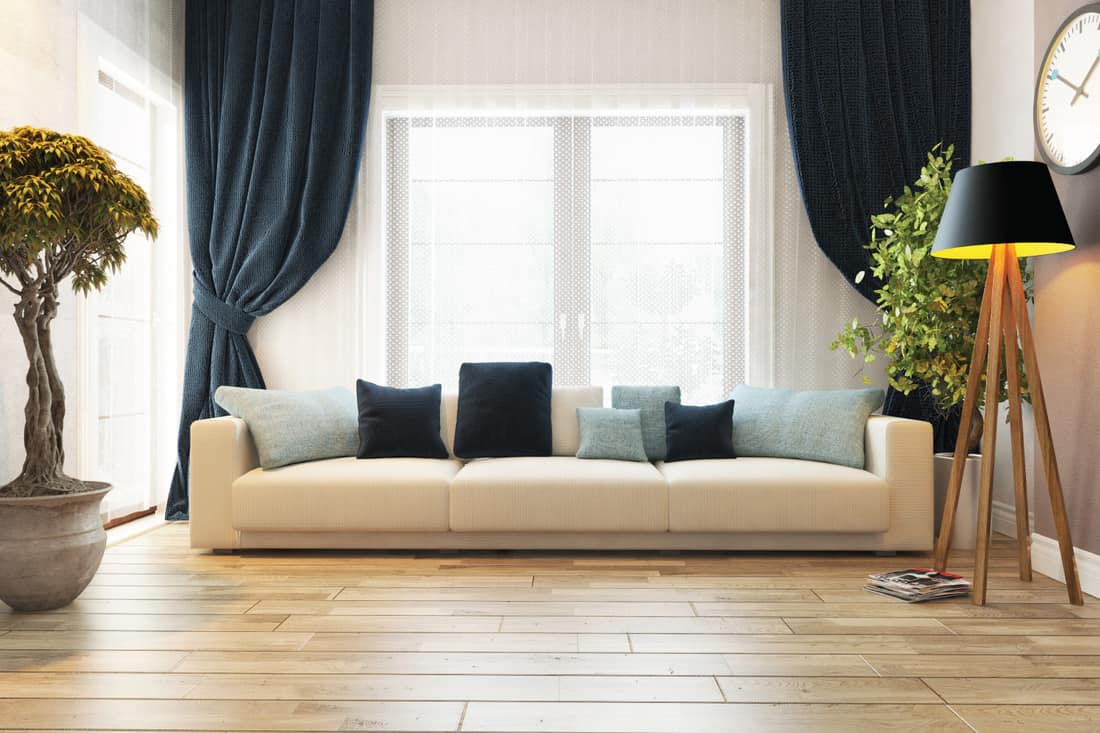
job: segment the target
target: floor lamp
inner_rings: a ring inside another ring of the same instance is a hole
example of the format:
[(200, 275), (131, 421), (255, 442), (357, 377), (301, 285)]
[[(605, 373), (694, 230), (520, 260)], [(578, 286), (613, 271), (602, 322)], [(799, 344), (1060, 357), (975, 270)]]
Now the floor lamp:
[(943, 515), (935, 552), (936, 569), (945, 571), (967, 452), (967, 429), (975, 415), (981, 393), (983, 362), (986, 375), (976, 554), (972, 602), (983, 606), (986, 599), (996, 433), (1002, 354), (1007, 379), (1020, 579), (1031, 580), (1030, 541), (1021, 408), (1021, 382), (1017, 348), (1022, 352), (1036, 424), (1037, 440), (1045, 473), (1070, 604), (1083, 604), (1081, 591), (1018, 258), (1068, 251), (1075, 245), (1047, 166), (1038, 162), (1002, 162), (968, 167), (957, 174), (944, 210), (931, 255), (951, 259), (989, 259), (989, 264), (960, 423), (964, 427), (957, 438)]
[[(972, 602), (985, 605), (989, 565), (990, 523), (993, 499), (993, 464), (997, 441), (997, 407), (1001, 381), (1001, 345), (1004, 349), (1004, 370), (1008, 380), (1009, 414), (1012, 443), (1012, 475), (1015, 492), (1016, 534), (1019, 540), (1020, 580), (1031, 580), (1031, 529), (1027, 520), (1027, 488), (1024, 476), (1024, 446), (1018, 350), (1022, 351), (1035, 418), (1035, 429), (1047, 482), (1070, 603), (1084, 604), (1063, 493), (1038, 365), (1018, 258), (1072, 250), (1075, 244), (1048, 169), (1043, 163), (1012, 162), (970, 166), (957, 174), (932, 249), (933, 257), (960, 260), (990, 260), (968, 378), (960, 425), (970, 425), (981, 397), (982, 361), (986, 361), (986, 425), (982, 435), (978, 511), (978, 529)], [(936, 570), (945, 571), (967, 455), (967, 429), (959, 430), (936, 548)]]

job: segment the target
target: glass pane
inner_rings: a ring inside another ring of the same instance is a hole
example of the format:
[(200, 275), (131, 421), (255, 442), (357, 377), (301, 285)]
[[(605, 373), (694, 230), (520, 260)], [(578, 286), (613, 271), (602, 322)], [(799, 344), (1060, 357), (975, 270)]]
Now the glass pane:
[(474, 119), (461, 126), (456, 122), (446, 122), (442, 127), (411, 127), (408, 166), (411, 181), (532, 179), (550, 181), (553, 175), (552, 129), (545, 125), (506, 126), (499, 121)]
[(113, 488), (107, 499), (108, 507), (140, 507), (147, 492), (150, 479), (148, 466), (149, 454), (147, 439), (149, 428), (148, 416), (144, 414), (110, 418), (100, 418), (97, 425), (100, 438), (98, 445), (98, 464), (95, 472), (89, 479), (111, 482)]
[[(408, 171), (408, 211), (389, 213), (408, 216), (408, 242), (390, 244), (404, 248), (408, 266), (407, 299), (397, 299), (402, 315), (390, 322), (390, 329), (405, 329), (407, 336), (407, 384), (444, 383), (450, 390), (457, 387), (458, 368), (463, 361), (552, 359), (554, 342), (554, 238), (553, 131), (546, 124), (508, 126), (497, 120), (452, 120), (433, 128), (415, 120), (409, 130), (407, 161), (397, 161), (394, 170)], [(390, 156), (400, 156), (404, 150), (389, 150)]]
[(613, 181), (593, 181), (591, 188), (591, 221), (593, 242), (722, 242), (723, 232), (722, 181), (676, 181), (625, 179)]
[(681, 386), (683, 402), (691, 404), (713, 403), (725, 398), (723, 382), (723, 323), (616, 324), (593, 324), (591, 355), (592, 383), (607, 386), (618, 384), (674, 384)]
[(108, 282), (98, 294), (99, 309), (101, 314), (133, 318), (146, 318), (148, 308), (151, 255), (149, 248), (153, 245), (146, 237), (132, 234), (125, 241), (126, 260), (118, 271), (111, 274)]
[(445, 182), (411, 182), (410, 187), (410, 235), (413, 243), (439, 242), (444, 243), (506, 243), (527, 242), (550, 243), (553, 235), (553, 185), (548, 182), (499, 182), (495, 181)]
[(101, 316), (98, 320), (98, 366), (97, 375), (99, 418), (143, 412), (148, 410), (147, 377), (147, 350), (146, 323), (141, 320), (128, 320)]
[(408, 381), (411, 386), (441, 382), (447, 391), (457, 391), (459, 369), (462, 362), (491, 361), (553, 361), (553, 325), (549, 323), (511, 323), (499, 324), (477, 323), (453, 323), (440, 326), (428, 323), (410, 324)]
[(600, 384), (680, 384), (685, 402), (713, 402), (723, 398), (726, 324), (729, 298), (736, 297), (727, 280), (723, 128), (714, 124), (694, 124), (687, 120), (672, 125), (648, 124), (644, 118), (620, 121), (597, 120), (591, 129), (591, 381)]
[(723, 319), (722, 245), (635, 244), (631, 245), (595, 245), (591, 253), (592, 281), (591, 306), (593, 323), (605, 322), (666, 323), (718, 322)]
[(443, 246), (415, 245), (411, 248), (410, 267), (410, 289), (416, 291), (410, 299), (410, 322), (433, 322), (443, 326), (453, 323), (483, 323), (551, 322), (553, 297), (553, 247), (548, 245), (463, 245)]
[(598, 124), (591, 129), (591, 175), (594, 180), (612, 180), (650, 178), (673, 179), (704, 179), (721, 180), (723, 173), (722, 143), (723, 129), (717, 125), (693, 124), (685, 120), (682, 124), (665, 126), (652, 125), (638, 119), (637, 124)]
[[(95, 126), (97, 144), (107, 149), (115, 158), (123, 158), (141, 168), (147, 168), (150, 154), (150, 128), (149, 115), (142, 101), (127, 89), (121, 94), (101, 83), (96, 85)], [(132, 176), (132, 172), (123, 168), (124, 172)]]

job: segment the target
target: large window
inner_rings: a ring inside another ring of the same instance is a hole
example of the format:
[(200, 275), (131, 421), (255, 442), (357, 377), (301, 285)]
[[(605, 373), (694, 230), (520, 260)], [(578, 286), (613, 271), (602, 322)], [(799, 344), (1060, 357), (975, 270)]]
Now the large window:
[(748, 259), (750, 196), (749, 116), (743, 111), (701, 114), (626, 113), (455, 115), (400, 113), (385, 118), (386, 371), (391, 385), (441, 383), (454, 390), (461, 362), (483, 360), (544, 360), (554, 364), (556, 384), (680, 384), (688, 401), (717, 400), (747, 377)]
[(164, 296), (175, 289), (175, 232), (178, 167), (176, 163), (176, 109), (114, 70), (100, 67), (88, 99), (88, 125), (92, 138), (113, 157), (118, 167), (148, 193), (160, 225), (161, 236), (155, 244), (139, 233), (130, 235), (125, 244), (126, 261), (101, 290), (90, 292), (81, 305), (81, 343), (79, 384), (81, 477), (111, 482), (113, 489), (103, 504), (110, 519), (156, 505), (157, 491), (167, 473), (157, 460), (158, 442), (163, 443), (167, 412), (165, 395), (176, 390), (174, 372), (163, 368), (165, 358), (174, 358), (175, 318), (163, 304)]

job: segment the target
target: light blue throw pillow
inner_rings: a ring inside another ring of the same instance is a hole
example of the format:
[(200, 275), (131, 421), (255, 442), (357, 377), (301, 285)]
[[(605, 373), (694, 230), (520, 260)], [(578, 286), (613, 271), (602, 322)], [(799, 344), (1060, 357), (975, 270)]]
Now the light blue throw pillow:
[(679, 386), (612, 386), (611, 407), (618, 409), (639, 409), (641, 414), (641, 423), (645, 452), (650, 461), (663, 461), (667, 453), (665, 413), (664, 404), (669, 401), (679, 404), (681, 400), (681, 392)]
[(761, 456), (812, 460), (863, 469), (865, 464), (864, 439), (866, 423), (870, 415), (884, 403), (884, 392), (880, 389), (801, 391), (759, 388), (741, 384), (733, 390), (732, 397), (736, 405), (733, 417), (733, 445), (737, 456)]
[(586, 407), (577, 407), (580, 441), (577, 457), (591, 459), (607, 459), (644, 462), (648, 460), (644, 446), (640, 410)]
[(341, 387), (311, 391), (283, 391), (220, 386), (215, 393), (215, 402), (230, 414), (245, 421), (252, 435), (262, 468), (269, 469), (291, 464), (321, 459), (356, 455), (359, 439), (356, 395), (349, 390)]

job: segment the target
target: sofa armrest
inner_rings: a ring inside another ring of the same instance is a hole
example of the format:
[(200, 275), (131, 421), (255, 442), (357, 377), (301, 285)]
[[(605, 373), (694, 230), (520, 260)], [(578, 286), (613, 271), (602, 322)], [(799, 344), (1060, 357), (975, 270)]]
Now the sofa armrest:
[(232, 484), (236, 479), (259, 465), (256, 449), (247, 424), (242, 420), (233, 416), (194, 421), (191, 427), (190, 478), (189, 494), (191, 548), (230, 549), (239, 547), (239, 535), (232, 523)]
[(886, 480), (891, 489), (890, 529), (883, 536), (883, 550), (930, 550), (933, 545), (934, 486), (933, 481), (933, 441), (931, 424), (922, 421), (876, 415), (869, 418), (865, 431), (865, 469)]

